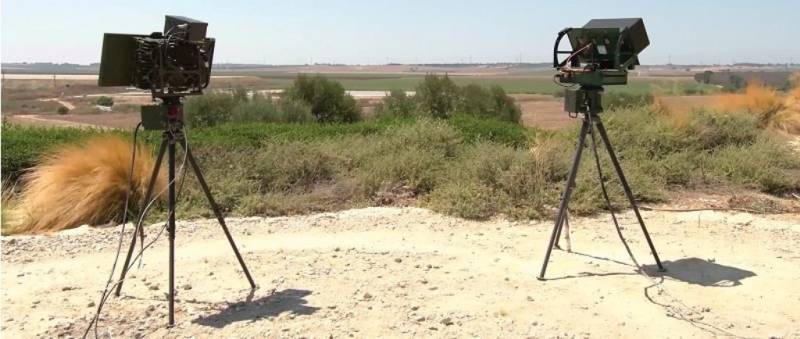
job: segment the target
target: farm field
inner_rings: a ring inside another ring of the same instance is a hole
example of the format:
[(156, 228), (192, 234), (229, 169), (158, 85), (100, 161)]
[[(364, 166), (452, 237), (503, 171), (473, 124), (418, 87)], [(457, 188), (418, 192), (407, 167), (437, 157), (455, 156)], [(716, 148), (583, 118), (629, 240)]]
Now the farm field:
[[(8, 121), (25, 124), (63, 126), (88, 124), (102, 127), (131, 128), (139, 121), (139, 105), (152, 103), (148, 94), (142, 91), (120, 88), (98, 88), (92, 75), (58, 75), (55, 80), (50, 76), (34, 74), (7, 74), (3, 84), (3, 115)], [(517, 100), (523, 112), (523, 121), (526, 125), (548, 128), (560, 128), (575, 120), (565, 116), (561, 99), (551, 95), (564, 89), (554, 83), (548, 70), (533, 73), (493, 74), (486, 75), (475, 73), (450, 76), (457, 85), (476, 84), (487, 86), (501, 86)], [(371, 71), (359, 73), (325, 73), (326, 77), (339, 82), (355, 97), (368, 113), (389, 90), (396, 89), (411, 91), (423, 80), (424, 74), (377, 73)], [(627, 86), (609, 87), (609, 91), (635, 94), (654, 93), (681, 94), (688, 90), (717, 91), (715, 87), (696, 84), (689, 76), (664, 75), (656, 76), (633, 77)], [(254, 91), (273, 91), (288, 88), (297, 75), (293, 73), (273, 73), (255, 75), (227, 75), (215, 76), (210, 90), (228, 90), (241, 87)], [(115, 100), (114, 113), (101, 112), (94, 108), (94, 100), (101, 96), (109, 96)], [(67, 115), (56, 115), (59, 105), (55, 98), (76, 107)]]

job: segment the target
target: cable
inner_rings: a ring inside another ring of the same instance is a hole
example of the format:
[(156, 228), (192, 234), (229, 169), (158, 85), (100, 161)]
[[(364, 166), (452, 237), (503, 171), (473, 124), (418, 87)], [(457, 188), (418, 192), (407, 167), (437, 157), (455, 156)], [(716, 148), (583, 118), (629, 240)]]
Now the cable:
[(554, 74), (552, 78), (552, 81), (557, 85), (566, 88), (571, 88), (577, 86), (576, 82), (569, 85), (565, 85), (556, 80), (558, 76), (558, 74)]
[[(712, 324), (688, 317), (684, 312), (687, 308), (692, 312), (690, 307), (677, 298), (668, 293), (662, 285), (665, 279), (661, 276), (659, 281), (654, 277), (650, 276), (638, 262), (632, 252), (623, 234), (611, 204), (604, 181), (604, 177), (598, 154), (594, 132), (593, 114), (587, 112), (585, 116), (588, 120), (592, 129), (590, 134), (592, 148), (603, 197), (610, 213), (618, 235), (624, 246), (630, 258), (633, 262), (637, 269), (637, 273), (649, 280), (652, 284), (644, 288), (645, 297), (653, 304), (660, 306), (669, 312), (668, 315), (680, 320), (686, 321), (693, 326), (716, 335), (723, 335), (741, 338), (742, 337)], [(658, 289), (659, 295), (663, 294), (672, 299), (673, 303), (677, 303), (678, 306), (657, 302), (649, 295), (648, 290), (654, 286)]]
[[(106, 301), (111, 294), (111, 290), (128, 278), (118, 280), (111, 285), (120, 253), (127, 221), (128, 202), (131, 191), (134, 163), (136, 151), (136, 141), (141, 123), (139, 123), (134, 131), (134, 150), (132, 158), (131, 170), (129, 176), (129, 189), (126, 195), (126, 205), (122, 228), (121, 227), (117, 251), (110, 275), (105, 288), (101, 295), (95, 315), (90, 322), (85, 331), (83, 338), (87, 337), (90, 330), (94, 327), (95, 337), (99, 337), (98, 330), (98, 324), (101, 313)], [(137, 231), (142, 225), (145, 216), (154, 203), (167, 189), (171, 185), (177, 180), (176, 176), (167, 186), (152, 197), (140, 214), (133, 236), (135, 237)], [(166, 222), (165, 224), (154, 239), (145, 246), (141, 247), (140, 250), (130, 264), (125, 270), (128, 271), (132, 268), (136, 261), (142, 257), (145, 249), (149, 248), (161, 235), (166, 227)], [(188, 157), (188, 152), (185, 152), (183, 161), (179, 170), (183, 177)], [(183, 184), (179, 187), (182, 191)]]
[(614, 225), (618, 235), (631, 259), (638, 268), (642, 268), (641, 267), (633, 254), (622, 232), (615, 214), (612, 207), (607, 191), (604, 180), (604, 176), (602, 170), (596, 145), (596, 139), (594, 133), (594, 124), (592, 116), (592, 113), (587, 113), (586, 116), (591, 127), (591, 139), (592, 149), (594, 156), (598, 174), (598, 179), (600, 183), (602, 194), (606, 203), (606, 205), (611, 214)]
[[(110, 274), (102, 295), (104, 295), (109, 291), (109, 287), (113, 279), (120, 254), (124, 238), (124, 231), (127, 224), (129, 204), (131, 193), (133, 190), (133, 175), (135, 164), (137, 149), (138, 132), (142, 125), (140, 121), (136, 126), (133, 133), (133, 140), (131, 160), (128, 179), (128, 189), (126, 192), (125, 205), (123, 214), (122, 225), (116, 253)], [(99, 314), (102, 308), (102, 304), (99, 304), (97, 313)], [(87, 332), (88, 334), (88, 327)]]
[(711, 207), (705, 208), (683, 209), (658, 208), (646, 206), (639, 206), (640, 209), (645, 210), (654, 211), (677, 212), (688, 212), (711, 211), (737, 211), (750, 213), (757, 214), (765, 214), (765, 211), (759, 211), (750, 209), (740, 208), (715, 208)]

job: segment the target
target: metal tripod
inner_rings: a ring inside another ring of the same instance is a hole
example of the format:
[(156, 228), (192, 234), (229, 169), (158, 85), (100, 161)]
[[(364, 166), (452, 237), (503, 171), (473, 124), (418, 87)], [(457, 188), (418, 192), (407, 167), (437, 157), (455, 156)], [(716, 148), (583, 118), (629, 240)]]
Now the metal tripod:
[(559, 208), (546, 252), (538, 279), (543, 280), (553, 247), (558, 248), (558, 243), (564, 224), (567, 219), (567, 211), (572, 192), (574, 188), (583, 150), (585, 146), (587, 135), (594, 132), (595, 128), (604, 144), (617, 175), (644, 235), (658, 267), (660, 271), (664, 271), (663, 267), (645, 224), (641, 216), (633, 195), (616, 156), (601, 119), (598, 113), (602, 110), (597, 102), (588, 102), (594, 98), (599, 98), (599, 96), (585, 95), (586, 102), (582, 105), (583, 114), (583, 120), (579, 135), (573, 162), (567, 178), (566, 186), (561, 198)]
[[(184, 150), (186, 158), (194, 173), (240, 265), (252, 289), (257, 287), (242, 257), (226, 224), (220, 209), (213, 197), (201, 171), (186, 141), (182, 128), (182, 104), (178, 98), (165, 98), (163, 105), (169, 112), (166, 129), (163, 133), (163, 137), (158, 154), (149, 182), (144, 199), (144, 205), (151, 199), (165, 152), (168, 156), (168, 194), (167, 198), (168, 210), (167, 228), (169, 239), (169, 313), (168, 326), (174, 326), (174, 298), (175, 294), (174, 281), (174, 243), (176, 230), (175, 225), (175, 212), (177, 203), (175, 193), (175, 162), (176, 144), (180, 144)], [(114, 295), (119, 296), (123, 285), (137, 240), (137, 234), (144, 244), (143, 222), (146, 212), (143, 204), (136, 229), (134, 231), (116, 290)]]

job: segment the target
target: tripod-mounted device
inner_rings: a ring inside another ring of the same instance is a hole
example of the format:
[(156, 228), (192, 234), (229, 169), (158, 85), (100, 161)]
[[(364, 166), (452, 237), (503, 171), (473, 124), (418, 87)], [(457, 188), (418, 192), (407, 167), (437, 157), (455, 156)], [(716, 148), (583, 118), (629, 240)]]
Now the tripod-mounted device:
[(99, 86), (132, 86), (150, 90), (153, 98), (161, 100), (159, 105), (142, 106), (142, 126), (147, 130), (163, 131), (158, 155), (150, 177), (142, 206), (115, 292), (119, 296), (129, 267), (138, 237), (143, 245), (144, 241), (143, 221), (160, 171), (163, 158), (167, 155), (168, 186), (167, 191), (167, 229), (169, 240), (169, 313), (168, 326), (174, 326), (174, 303), (175, 299), (174, 272), (175, 257), (174, 244), (176, 232), (175, 224), (176, 198), (176, 149), (179, 144), (184, 151), (186, 160), (193, 171), (252, 289), (257, 288), (227, 226), (221, 211), (213, 197), (184, 134), (183, 106), (182, 99), (188, 95), (199, 95), (209, 85), (215, 40), (206, 36), (207, 23), (183, 17), (167, 16), (164, 31), (145, 35), (119, 34), (105, 34), (99, 77)]
[[(543, 280), (552, 250), (558, 244), (564, 225), (567, 221), (567, 212), (587, 137), (590, 136), (591, 144), (600, 178), (601, 188), (609, 209), (611, 208), (599, 162), (595, 135), (596, 131), (607, 151), (612, 164), (659, 269), (664, 270), (631, 191), (607, 134), (599, 113), (603, 111), (601, 97), (604, 85), (623, 85), (627, 83), (627, 71), (639, 64), (637, 55), (650, 44), (641, 18), (631, 19), (591, 19), (583, 28), (567, 28), (558, 33), (553, 52), (553, 66), (557, 69), (556, 80), (565, 87), (579, 86), (565, 89), (565, 109), (571, 116), (577, 118), (581, 113), (583, 121), (580, 130), (574, 159), (568, 175), (565, 189), (562, 195), (552, 232), (538, 279)], [(568, 36), (572, 49), (568, 51), (559, 50), (560, 43), (564, 35)], [(559, 53), (570, 55), (562, 61), (558, 60)], [(622, 238), (617, 220), (612, 211), (613, 220)], [(628, 249), (623, 237), (623, 243)]]

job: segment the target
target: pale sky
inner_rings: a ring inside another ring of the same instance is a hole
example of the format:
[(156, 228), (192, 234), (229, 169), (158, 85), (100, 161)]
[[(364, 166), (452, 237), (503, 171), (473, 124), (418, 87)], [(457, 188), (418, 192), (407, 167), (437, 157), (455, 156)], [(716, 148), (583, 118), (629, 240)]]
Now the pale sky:
[(215, 1), (186, 0), (86, 1), (3, 0), (0, 6), (2, 20), (0, 38), (1, 62), (65, 62), (86, 64), (99, 61), (103, 32), (146, 34), (162, 30), (164, 14), (184, 15), (209, 23), (208, 34), (217, 39), (215, 62), (281, 64), (328, 63), (364, 64), (474, 62), (544, 62), (550, 60), (553, 40), (560, 29), (570, 26), (579, 27), (592, 18), (643, 17), (652, 44), (640, 57), (643, 64), (662, 64), (670, 61), (677, 64), (751, 62), (800, 62), (800, 19), (800, 0), (764, 1), (710, 1), (706, 0), (638, 1), (399, 1), (241, 1), (237, 0)]

